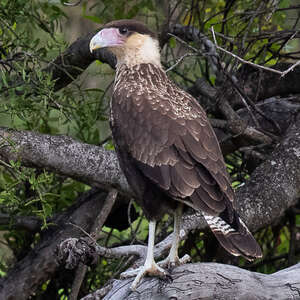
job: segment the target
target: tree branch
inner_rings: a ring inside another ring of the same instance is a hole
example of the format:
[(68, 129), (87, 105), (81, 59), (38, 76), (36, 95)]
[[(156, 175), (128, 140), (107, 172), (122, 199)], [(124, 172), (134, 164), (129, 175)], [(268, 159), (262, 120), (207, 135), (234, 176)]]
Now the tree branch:
[(115, 186), (124, 193), (130, 193), (130, 189), (126, 180), (119, 166), (118, 160), (114, 151), (109, 151), (97, 146), (81, 143), (67, 136), (57, 136), (45, 135), (28, 131), (21, 131), (0, 127), (0, 158), (6, 162), (20, 160), (23, 166), (38, 168), (43, 168), (53, 172), (68, 176), (89, 184), (107, 189)]
[(106, 49), (99, 49), (91, 53), (89, 48), (89, 44), (91, 39), (101, 28), (100, 28), (82, 37), (79, 38), (74, 42), (59, 56), (44, 69), (44, 72), (52, 73), (52, 78), (55, 82), (54, 90), (56, 91), (63, 88), (73, 81), (93, 62), (97, 59), (103, 62), (108, 64), (114, 69), (116, 64), (116, 59), (114, 55)]
[(300, 192), (300, 117), (298, 113), (295, 123), (290, 126), (281, 142), (273, 152), (269, 159), (262, 163), (251, 175), (251, 179), (237, 191), (237, 207), (242, 216), (246, 216), (247, 222), (251, 230), (255, 231), (260, 228), (276, 223), (288, 208), (298, 203)]
[[(83, 73), (88, 66), (96, 60), (99, 60), (110, 65), (113, 68), (115, 68), (116, 62), (116, 58), (111, 52), (106, 49), (98, 49), (92, 53), (90, 52), (89, 45), (91, 38), (102, 28), (100, 28), (84, 36), (79, 38), (74, 42), (62, 53), (51, 62), (43, 70), (43, 72), (52, 74), (52, 80), (55, 81), (54, 87), (54, 91), (57, 91), (65, 87)], [(15, 87), (23, 85), (26, 81), (21, 77), (15, 76), (12, 78), (10, 78), (9, 84), (11, 87)], [(36, 87), (32, 85), (33, 93)], [(29, 70), (25, 70), (30, 74)], [(35, 69), (30, 71), (35, 72)]]
[[(166, 281), (155, 278), (144, 278), (138, 287), (136, 292), (132, 292), (129, 287), (134, 279), (116, 280), (110, 283), (110, 290), (102, 300), (107, 300), (111, 299), (118, 300), (122, 300), (145, 299), (213, 299), (217, 300), (246, 299), (260, 300), (275, 299), (297, 299), (300, 295), (300, 264), (291, 267), (269, 275), (252, 272), (233, 266), (214, 263), (198, 263), (179, 266), (171, 271), (172, 280)], [(97, 291), (81, 299), (84, 300), (90, 300), (99, 299)], [(103, 290), (99, 290), (99, 294), (103, 294)]]
[(8, 214), (0, 213), (0, 225), (6, 225), (13, 228), (18, 229), (24, 230), (24, 229), (32, 232), (36, 232), (40, 230), (42, 224), (42, 220), (40, 218), (32, 216), (11, 216)]

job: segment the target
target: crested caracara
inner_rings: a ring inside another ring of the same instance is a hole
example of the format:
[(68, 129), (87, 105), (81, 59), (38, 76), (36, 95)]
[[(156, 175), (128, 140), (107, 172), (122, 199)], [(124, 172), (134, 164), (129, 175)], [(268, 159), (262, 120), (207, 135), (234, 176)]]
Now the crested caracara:
[(262, 256), (261, 249), (235, 210), (234, 194), (217, 139), (204, 111), (197, 101), (168, 78), (161, 64), (159, 45), (156, 35), (143, 24), (134, 20), (121, 20), (108, 23), (90, 40), (90, 50), (93, 51), (98, 48), (107, 48), (117, 57), (116, 74), (112, 98), (110, 122), (114, 142), (120, 165), (144, 212), (149, 221), (149, 234), (147, 258), (143, 267), (127, 273), (127, 275), (137, 275), (131, 287), (135, 289), (140, 280), (145, 274), (165, 276), (166, 272), (160, 265), (155, 263), (153, 255), (155, 230), (156, 222), (167, 212), (174, 212), (174, 238), (170, 252), (162, 265), (171, 266), (182, 263), (178, 256), (179, 231), (183, 206), (188, 206), (202, 213), (206, 221), (220, 243), (227, 251), (236, 256), (242, 256), (249, 260)]

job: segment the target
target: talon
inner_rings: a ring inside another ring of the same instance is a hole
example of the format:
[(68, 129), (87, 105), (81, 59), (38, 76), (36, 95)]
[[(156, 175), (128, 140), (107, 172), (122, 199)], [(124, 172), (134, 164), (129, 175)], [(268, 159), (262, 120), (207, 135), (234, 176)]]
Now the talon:
[(156, 276), (162, 277), (165, 278), (169, 273), (155, 263), (154, 258), (153, 252), (154, 248), (154, 238), (156, 221), (150, 221), (149, 224), (149, 228), (148, 247), (146, 260), (144, 266), (141, 267), (134, 270), (130, 270), (122, 273), (121, 275), (123, 278), (127, 278), (131, 277), (136, 276), (131, 286), (131, 291), (135, 291), (137, 286), (141, 280), (145, 275)]
[(126, 271), (121, 273), (120, 276), (121, 279), (125, 279), (136, 276), (138, 274), (142, 267), (139, 267), (139, 268), (131, 270)]
[(172, 269), (177, 266), (182, 265), (190, 261), (191, 259), (191, 257), (190, 256), (186, 254), (181, 258), (177, 257), (179, 256), (171, 257), (169, 256), (165, 259), (159, 262), (158, 263), (159, 266), (169, 268), (167, 269)]
[(180, 264), (184, 264), (190, 261), (191, 261), (191, 257), (187, 254), (185, 254), (180, 260)]
[[(133, 282), (131, 286), (131, 290), (134, 291), (135, 291), (137, 286), (141, 280), (145, 275), (155, 276), (163, 278), (166, 278), (169, 274), (168, 272), (160, 267), (155, 263), (151, 264), (153, 265), (148, 266), (144, 265), (144, 266), (133, 271), (136, 271), (137, 275)], [(131, 276), (134, 276), (133, 272), (132, 273), (133, 275)]]

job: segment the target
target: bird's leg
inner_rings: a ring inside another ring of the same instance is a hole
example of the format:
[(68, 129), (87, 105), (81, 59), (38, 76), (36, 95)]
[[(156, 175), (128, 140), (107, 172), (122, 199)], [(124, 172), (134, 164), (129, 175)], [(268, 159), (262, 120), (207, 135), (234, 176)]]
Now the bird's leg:
[(156, 264), (154, 260), (154, 247), (155, 233), (156, 221), (150, 221), (149, 223), (148, 244), (146, 260), (144, 266), (141, 267), (137, 269), (131, 271), (123, 272), (121, 275), (122, 278), (126, 278), (131, 277), (136, 275), (136, 277), (133, 282), (131, 286), (131, 290), (135, 290), (140, 281), (146, 274), (155, 276), (164, 277), (168, 274), (167, 272)]
[(185, 263), (189, 261), (190, 259), (189, 255), (185, 255), (180, 259), (178, 255), (178, 249), (180, 237), (180, 232), (181, 222), (182, 216), (183, 204), (179, 204), (177, 209), (175, 210), (174, 217), (174, 224), (173, 239), (170, 251), (168, 257), (162, 261), (159, 262), (158, 265), (164, 267), (172, 268), (176, 266), (176, 265), (180, 265)]

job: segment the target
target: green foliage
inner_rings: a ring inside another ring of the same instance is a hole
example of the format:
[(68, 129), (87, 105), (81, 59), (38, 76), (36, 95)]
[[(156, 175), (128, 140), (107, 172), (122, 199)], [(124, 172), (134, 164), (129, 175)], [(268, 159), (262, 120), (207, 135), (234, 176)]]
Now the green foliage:
[[(102, 89), (91, 89), (83, 87), (78, 82), (63, 91), (54, 93), (54, 83), (51, 79), (51, 75), (43, 71), (43, 68), (65, 48), (67, 44), (61, 31), (61, 24), (67, 18), (62, 6), (49, 1), (27, 1), (22, 0), (10, 1), (3, 0), (0, 5), (0, 125), (18, 129), (31, 130), (48, 134), (67, 134), (84, 142), (98, 144), (108, 133), (99, 134), (99, 126), (102, 122), (107, 120), (107, 103), (104, 99), (105, 94)], [(42, 170), (35, 170), (21, 166), (20, 162), (8, 162), (0, 161), (0, 205), (1, 213), (6, 214), (12, 219), (8, 225), (1, 225), (0, 230), (7, 230), (4, 237), (14, 255), (18, 258), (18, 253), (24, 253), (31, 249), (26, 246), (29, 240), (33, 243), (39, 241), (39, 235), (29, 238), (26, 232), (14, 230), (12, 226), (16, 217), (21, 216), (31, 216), (40, 218), (42, 222), (42, 230), (51, 225), (50, 219), (55, 212), (60, 212), (72, 204), (81, 192), (86, 191), (89, 187), (79, 182)], [(1, 272), (6, 272), (6, 264), (0, 265)]]
[(0, 178), (0, 205), (3, 211), (9, 213), (13, 216), (18, 215), (35, 215), (39, 217), (43, 220), (43, 226), (47, 226), (47, 218), (51, 217), (53, 213), (58, 211), (71, 204), (75, 196), (86, 189), (85, 185), (78, 183), (74, 184), (74, 181), (69, 180), (65, 180), (43, 170), (39, 171), (32, 169), (21, 167), (20, 163), (11, 161), (10, 164), (2, 163), (6, 168), (1, 167)]
[(91, 15), (87, 8), (87, 2), (83, 4), (83, 15), (85, 18), (97, 23), (104, 24), (112, 20), (123, 19), (128, 19), (137, 17), (138, 14), (145, 13), (149, 13), (155, 9), (152, 1), (146, 0), (124, 1), (115, 1), (112, 6), (111, 0), (104, 0), (93, 5), (92, 9), (95, 14)]
[[(0, 47), (1, 58), (0, 73), (2, 79), (0, 83), (0, 125), (20, 129), (31, 130), (49, 134), (66, 134), (78, 138), (84, 142), (98, 144), (103, 137), (99, 132), (98, 123), (107, 120), (107, 104), (104, 100), (104, 91), (100, 89), (85, 89), (78, 83), (58, 93), (53, 92), (54, 83), (51, 79), (51, 75), (42, 71), (46, 64), (59, 54), (66, 45), (60, 30), (61, 23), (66, 17), (62, 7), (52, 2), (27, 1), (17, 0), (15, 1), (2, 1), (0, 5), (1, 40)], [(69, 205), (79, 192), (86, 189), (84, 185), (69, 179), (63, 179), (42, 170), (38, 171), (22, 167), (18, 163), (10, 162), (9, 164), (2, 162), (3, 167), (0, 176), (0, 200), (6, 211), (13, 215), (35, 215), (41, 218), (45, 227), (48, 218), (52, 216), (53, 212), (58, 211)]]

